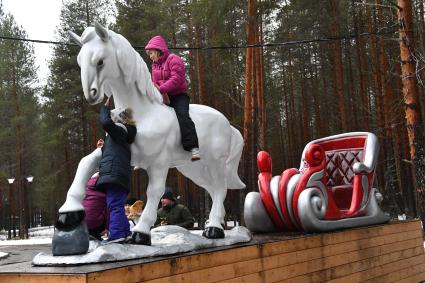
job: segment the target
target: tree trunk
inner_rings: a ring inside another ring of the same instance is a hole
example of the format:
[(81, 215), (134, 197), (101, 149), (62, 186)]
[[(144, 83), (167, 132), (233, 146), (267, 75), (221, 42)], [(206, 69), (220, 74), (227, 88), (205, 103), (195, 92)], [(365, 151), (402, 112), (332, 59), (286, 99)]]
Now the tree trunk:
[(414, 43), (412, 19), (412, 8), (410, 0), (398, 0), (397, 3), (399, 7), (398, 11), (400, 42), (400, 54), (402, 65), (402, 72), (403, 94), (405, 106), (406, 124), (410, 149), (410, 155), (416, 180), (417, 201), (419, 202), (419, 209), (421, 218), (424, 219), (425, 215), (425, 190), (425, 157), (423, 129), (421, 118), (420, 106), (416, 83), (415, 62), (410, 51), (414, 49)]
[[(196, 53), (197, 78), (198, 84), (199, 103), (205, 105), (207, 101), (206, 102), (205, 85), (205, 73), (204, 68), (205, 70), (203, 57), (200, 50), (197, 50)], [(199, 24), (195, 24), (195, 44), (197, 48), (201, 47), (201, 32)]]
[[(408, 159), (410, 155), (409, 150), (407, 128), (405, 127), (399, 127), (399, 125), (405, 124), (405, 118), (401, 112), (397, 111), (398, 114), (395, 123), (394, 127), (396, 127), (400, 130), (395, 130), (395, 143), (396, 145), (394, 149), (396, 157), (397, 157), (400, 165), (400, 180), (401, 186), (405, 195), (407, 199), (406, 204), (407, 202), (407, 214), (410, 218), (414, 218), (418, 216), (418, 210), (416, 200), (416, 194), (414, 188), (412, 175), (413, 171), (410, 163), (404, 161)], [(400, 79), (395, 80), (395, 84), (394, 89), (402, 90), (402, 77), (401, 64), (396, 64), (395, 67), (396, 76)], [(396, 97), (393, 99), (397, 99)]]
[[(222, 109), (222, 104), (219, 104), (219, 96), (220, 97), (217, 91), (218, 84), (213, 84), (213, 89), (210, 89), (208, 94), (211, 96), (210, 103), (214, 109)], [(218, 75), (219, 70), (218, 57), (216, 51), (211, 54), (211, 70), (213, 78), (217, 78), (219, 74)], [(215, 17), (211, 27), (211, 44), (214, 46), (218, 45), (217, 44), (217, 24), (215, 19)], [(221, 100), (220, 100), (221, 103), (223, 101)]]
[(320, 102), (319, 95), (320, 84), (319, 79), (318, 65), (319, 63), (317, 59), (319, 55), (316, 49), (314, 49), (315, 55), (314, 53), (313, 70), (313, 83), (312, 81), (313, 87), (312, 92), (314, 109), (315, 119), (315, 124), (314, 128), (316, 129), (316, 136), (319, 137), (324, 137), (323, 132), (322, 117), (321, 112), (322, 106)]
[[(264, 92), (264, 67), (263, 62), (264, 56), (262, 47), (256, 48), (255, 64), (256, 66), (256, 81), (257, 89), (256, 87), (257, 97), (257, 103), (259, 111), (259, 115), (261, 115), (261, 139), (260, 148), (264, 150), (267, 148), (266, 139), (266, 112)], [(263, 35), (261, 13), (259, 17), (256, 40), (256, 45), (263, 45)]]
[[(380, 73), (379, 55), (376, 37), (372, 36), (369, 39), (369, 46), (371, 57), (371, 62), (373, 86), (373, 91), (375, 99), (376, 114), (377, 128), (380, 130), (384, 128), (384, 122), (382, 100), (382, 85)], [(384, 162), (377, 163), (377, 173), (376, 178), (378, 185), (384, 187), (385, 182), (384, 175)], [(373, 24), (373, 18), (371, 10), (373, 8), (369, 7), (367, 8), (368, 28), (368, 32), (371, 33), (374, 31)], [(376, 134), (381, 140), (384, 139), (383, 133), (380, 131)], [(380, 156), (385, 158), (384, 151), (385, 150), (381, 150)]]
[[(245, 81), (245, 86), (244, 109), (244, 122), (243, 129), (244, 127), (243, 136), (246, 145), (248, 142), (250, 133), (251, 125), (252, 114), (251, 112), (252, 96), (254, 89), (252, 88), (253, 72), (253, 62), (254, 48), (250, 47), (246, 49), (246, 58)], [(255, 0), (248, 0), (248, 7), (247, 30), (247, 39), (248, 45), (255, 45), (255, 15), (256, 9), (255, 4)]]
[[(197, 80), (196, 79), (197, 75), (195, 69), (195, 65), (196, 57), (193, 50), (189, 50), (189, 77), (191, 84), (190, 86), (192, 103), (199, 103), (198, 87), (196, 85)], [(187, 14), (186, 12), (187, 24), (187, 35), (189, 43), (190, 46), (194, 46), (194, 41), (193, 36), (194, 38), (193, 28), (192, 17), (190, 13), (189, 14), (190, 8), (190, 4), (189, 0), (186, 0), (186, 8)]]
[[(332, 44), (333, 56), (332, 56), (334, 68), (334, 93), (338, 102), (338, 113), (339, 111), (341, 130), (344, 132), (346, 132), (348, 128), (348, 123), (344, 91), (344, 82), (343, 75), (344, 73), (342, 59), (342, 54), (341, 41), (335, 39)], [(338, 10), (339, 0), (330, 0), (330, 9), (332, 20), (330, 29), (332, 37), (340, 37), (339, 26), (339, 15)]]
[(90, 151), (88, 139), (88, 132), (87, 113), (87, 108), (85, 99), (83, 95), (81, 93), (80, 98), (80, 107), (81, 113), (80, 111), (81, 119), (81, 123), (80, 125), (82, 129), (82, 153), (81, 151), (82, 156), (86, 156)]
[[(420, 38), (420, 40), (419, 49), (422, 54), (425, 54), (425, 33), (424, 12), (424, 5), (423, 0), (419, 0), (421, 1), (417, 1), (418, 7), (418, 16), (419, 30), (418, 34)], [(422, 70), (419, 75), (422, 79), (422, 83), (419, 87), (419, 92), (420, 90), (419, 96), (421, 107), (422, 121), (425, 121), (425, 85), (424, 87), (425, 81), (425, 69), (422, 68)]]
[[(355, 37), (356, 43), (356, 60), (358, 72), (359, 85), (360, 85), (359, 91), (359, 95), (361, 102), (360, 109), (357, 110), (360, 115), (359, 115), (361, 127), (366, 130), (368, 130), (370, 126), (369, 123), (369, 108), (370, 110), (367, 92), (367, 75), (366, 77), (367, 69), (367, 64), (365, 60), (366, 55), (364, 51), (364, 40), (359, 36)], [(357, 17), (354, 8), (354, 1), (352, 1), (353, 10), (353, 17), (355, 34), (357, 35), (361, 32), (359, 26)], [(361, 18), (361, 8), (358, 16)]]
[[(309, 119), (310, 121), (309, 110), (309, 103), (307, 97), (306, 83), (307, 79), (305, 73), (306, 67), (304, 64), (305, 60), (302, 59), (301, 67), (300, 74), (301, 102), (302, 102), (300, 106), (301, 107), (302, 121), (302, 134), (303, 142), (301, 143), (305, 144), (309, 142), (310, 138)], [(303, 54), (305, 51), (301, 49)]]
[[(400, 211), (405, 211), (406, 203), (401, 186), (397, 186), (397, 168), (392, 167), (395, 161), (393, 139), (391, 123), (392, 118), (391, 105), (394, 99), (393, 88), (388, 74), (390, 74), (389, 65), (386, 52), (384, 40), (381, 36), (378, 40), (380, 71), (380, 77), (382, 90), (381, 91), (383, 100), (381, 100), (382, 108), (383, 126), (382, 151), (384, 170), (384, 180), (385, 184), (384, 186), (388, 191), (384, 193), (389, 196), (394, 195), (394, 198), (399, 207)], [(376, 2), (378, 30), (382, 28), (380, 23), (383, 23), (382, 6), (382, 0), (377, 0)]]
[(290, 89), (289, 94), (289, 98), (286, 103), (288, 104), (287, 113), (287, 119), (288, 147), (288, 151), (289, 149), (288, 155), (290, 158), (290, 164), (295, 164), (295, 160), (297, 159), (296, 154), (295, 137), (296, 139), (295, 124), (295, 120), (294, 118), (296, 114), (295, 111), (295, 100), (294, 77), (294, 70), (292, 58), (292, 51), (293, 50), (289, 49), (288, 60), (288, 67), (289, 85)]
[(348, 84), (347, 93), (349, 104), (349, 113), (347, 113), (347, 117), (351, 122), (348, 126), (349, 131), (350, 130), (355, 129), (359, 129), (358, 116), (358, 107), (356, 103), (355, 104), (356, 92), (356, 87), (354, 82), (353, 67), (352, 60), (352, 56), (350, 48), (351, 48), (350, 44), (346, 44), (344, 49), (345, 51), (345, 55), (347, 59), (348, 67)]
[[(22, 180), (23, 176), (23, 158), (22, 160), (23, 146), (21, 132), (22, 131), (21, 116), (21, 110), (20, 105), (21, 101), (19, 98), (17, 82), (17, 72), (16, 67), (12, 67), (12, 86), (13, 100), (15, 108), (15, 149), (16, 159), (15, 184), (15, 190), (17, 191), (18, 199), (19, 230), (19, 236), (22, 240), (25, 236), (27, 227), (25, 221), (25, 205), (23, 201), (24, 199), (24, 190), (22, 186), (23, 184)], [(12, 57), (14, 61), (17, 61), (16, 54), (12, 50)]]

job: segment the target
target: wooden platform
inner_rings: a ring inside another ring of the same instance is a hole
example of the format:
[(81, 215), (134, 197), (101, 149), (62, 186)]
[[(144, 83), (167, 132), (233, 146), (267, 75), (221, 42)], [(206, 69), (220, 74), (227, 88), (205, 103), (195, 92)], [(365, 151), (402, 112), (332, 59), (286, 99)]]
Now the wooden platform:
[(248, 244), (217, 249), (211, 249), (174, 256), (134, 260), (104, 264), (97, 264), (68, 267), (31, 267), (32, 257), (42, 250), (49, 250), (49, 246), (0, 247), (0, 252), (12, 252), (11, 256), (0, 261), (0, 282), (108, 282), (112, 283), (123, 282), (192, 282), (200, 283), (209, 282), (363, 282), (419, 282), (425, 279), (425, 256), (423, 242), (423, 236), (420, 220), (397, 222), (383, 225), (322, 234), (304, 235), (295, 233), (255, 235), (253, 241)]

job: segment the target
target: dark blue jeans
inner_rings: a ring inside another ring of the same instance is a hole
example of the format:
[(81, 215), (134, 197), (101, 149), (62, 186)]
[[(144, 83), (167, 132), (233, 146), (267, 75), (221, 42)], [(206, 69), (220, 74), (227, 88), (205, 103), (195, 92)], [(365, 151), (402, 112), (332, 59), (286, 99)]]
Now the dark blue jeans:
[(126, 237), (131, 235), (130, 227), (129, 222), (125, 214), (124, 205), (128, 192), (125, 188), (119, 185), (113, 184), (106, 184), (106, 190), (107, 206), (109, 210), (110, 215), (109, 222), (109, 236), (108, 240), (113, 240)]

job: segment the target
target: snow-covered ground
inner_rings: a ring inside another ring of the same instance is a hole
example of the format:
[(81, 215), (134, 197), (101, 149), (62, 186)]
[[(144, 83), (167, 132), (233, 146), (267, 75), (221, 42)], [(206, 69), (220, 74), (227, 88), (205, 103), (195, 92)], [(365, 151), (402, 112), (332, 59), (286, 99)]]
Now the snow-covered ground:
[(51, 244), (54, 231), (54, 226), (49, 226), (51, 227), (40, 227), (30, 228), (29, 231), (29, 239), (25, 239), (21, 240), (22, 239), (7, 240), (7, 231), (4, 230), (0, 231), (0, 246), (21, 245), (32, 245), (47, 244)]

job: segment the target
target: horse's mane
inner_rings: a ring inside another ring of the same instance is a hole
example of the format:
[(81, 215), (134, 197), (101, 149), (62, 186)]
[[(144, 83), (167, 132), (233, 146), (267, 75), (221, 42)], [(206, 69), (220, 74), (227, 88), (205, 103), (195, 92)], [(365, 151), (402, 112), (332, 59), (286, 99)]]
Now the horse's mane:
[[(117, 63), (126, 84), (135, 84), (136, 88), (140, 95), (146, 95), (152, 103), (153, 102), (163, 104), (162, 96), (153, 84), (149, 70), (143, 59), (138, 52), (137, 53), (125, 37), (110, 30), (108, 30), (109, 39), (112, 43), (115, 49)], [(82, 42), (84, 43), (92, 39), (95, 34), (95, 28), (87, 28), (81, 37)]]

